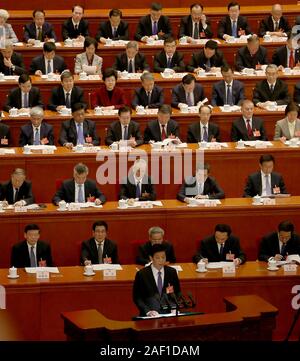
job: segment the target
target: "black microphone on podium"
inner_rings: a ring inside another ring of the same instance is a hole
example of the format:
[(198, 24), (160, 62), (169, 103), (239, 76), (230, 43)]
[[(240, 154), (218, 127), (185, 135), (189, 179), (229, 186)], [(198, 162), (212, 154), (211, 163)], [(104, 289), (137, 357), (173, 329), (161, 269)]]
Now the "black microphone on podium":
[(196, 306), (196, 303), (193, 297), (191, 292), (187, 292), (187, 294), (189, 298), (192, 303), (191, 308), (192, 308)]
[(183, 305), (184, 308), (191, 308), (191, 306), (192, 304), (186, 299), (182, 293), (180, 293), (178, 299), (179, 297), (179, 299)]

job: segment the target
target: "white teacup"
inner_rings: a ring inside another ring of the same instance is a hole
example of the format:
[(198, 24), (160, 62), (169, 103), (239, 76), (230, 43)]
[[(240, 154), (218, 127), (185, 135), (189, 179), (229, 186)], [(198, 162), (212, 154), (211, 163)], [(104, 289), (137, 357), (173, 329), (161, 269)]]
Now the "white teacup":
[(272, 269), (275, 269), (277, 267), (277, 263), (275, 259), (270, 259), (268, 263), (268, 267)]
[(290, 141), (290, 146), (295, 147), (299, 144), (298, 143), (299, 139), (297, 138), (291, 138)]
[(18, 109), (16, 108), (11, 108), (9, 111), (9, 115), (12, 116), (17, 116), (18, 114)]
[(265, 42), (268, 42), (272, 40), (271, 35), (267, 34), (265, 36), (264, 34), (264, 38), (263, 36)]
[(193, 206), (199, 205), (198, 204), (197, 199), (193, 198), (189, 198), (189, 204)]
[(257, 205), (260, 204), (261, 204), (261, 197), (258, 195), (257, 195), (253, 197), (253, 204)]
[(66, 202), (63, 200), (58, 203), (60, 211), (61, 210), (66, 210)]
[(0, 73), (0, 80), (4, 80), (5, 79), (5, 75), (1, 72)]
[(163, 145), (159, 142), (156, 142), (152, 144), (154, 150), (160, 150), (162, 146)]
[(291, 74), (292, 73), (292, 69), (287, 67), (287, 68), (284, 69), (284, 73), (287, 74)]
[(136, 112), (139, 114), (145, 114), (146, 112), (144, 106), (137, 106), (136, 108)]
[(205, 272), (206, 268), (206, 266), (205, 262), (204, 262), (201, 260), (200, 260), (197, 265), (197, 268), (199, 272)]
[(101, 107), (98, 106), (94, 108), (94, 113), (97, 115), (101, 115), (102, 114), (102, 110)]
[(201, 69), (199, 71), (198, 69), (197, 75), (200, 76), (204, 76), (205, 74), (205, 70)]
[(182, 104), (180, 108), (180, 111), (184, 113), (187, 113), (188, 111), (188, 105), (186, 104)]
[(202, 141), (201, 143), (200, 141), (200, 147), (203, 148), (207, 148), (207, 142), (206, 141)]
[(118, 143), (115, 142), (110, 145), (110, 149), (114, 151), (118, 150)]
[(148, 45), (149, 44), (153, 44), (154, 43), (154, 39), (152, 37), (148, 37), (147, 40)]
[(107, 38), (105, 43), (108, 45), (111, 45), (113, 42), (113, 40), (109, 38)]
[(179, 40), (180, 44), (187, 44), (187, 37), (185, 36), (181, 37)]
[(66, 46), (72, 46), (73, 44), (73, 43), (72, 39), (68, 38), (67, 38), (64, 43)]
[(53, 73), (48, 73), (47, 75), (49, 80), (53, 80), (55, 78), (55, 74)]
[(41, 41), (39, 40), (35, 40), (34, 43), (35, 46), (40, 46), (41, 45)]
[(81, 152), (85, 149), (84, 148), (83, 144), (77, 144), (76, 149), (77, 152)]
[(127, 208), (127, 204), (126, 200), (122, 199), (120, 199), (118, 203), (119, 208)]
[(87, 73), (86, 72), (82, 72), (79, 74), (79, 78), (82, 80), (88, 79), (87, 78)]
[(65, 115), (69, 115), (70, 113), (70, 109), (65, 107), (66, 108), (62, 108), (61, 110), (61, 114)]
[(9, 269), (9, 276), (12, 277), (17, 277), (18, 276), (17, 272), (17, 268), (13, 267), (12, 267), (10, 268)]
[(238, 148), (244, 148), (245, 146), (245, 142), (243, 140), (239, 140), (237, 143)]
[(29, 145), (25, 145), (23, 148), (24, 155), (25, 154), (30, 154), (31, 153), (30, 146)]
[(273, 103), (269, 105), (268, 108), (270, 110), (276, 110), (277, 109), (276, 104), (273, 104)]
[(229, 104), (225, 104), (223, 107), (224, 111), (230, 111), (231, 106)]
[(91, 265), (86, 265), (84, 268), (85, 273), (89, 275), (93, 274), (93, 266)]

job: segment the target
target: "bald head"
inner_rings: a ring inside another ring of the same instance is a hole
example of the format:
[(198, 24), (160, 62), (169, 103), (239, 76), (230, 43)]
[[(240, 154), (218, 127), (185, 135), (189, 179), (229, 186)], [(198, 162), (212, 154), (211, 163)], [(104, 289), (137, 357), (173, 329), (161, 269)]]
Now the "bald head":
[(272, 12), (271, 12), (273, 17), (275, 21), (279, 21), (282, 15), (282, 6), (279, 4), (274, 4), (272, 7)]

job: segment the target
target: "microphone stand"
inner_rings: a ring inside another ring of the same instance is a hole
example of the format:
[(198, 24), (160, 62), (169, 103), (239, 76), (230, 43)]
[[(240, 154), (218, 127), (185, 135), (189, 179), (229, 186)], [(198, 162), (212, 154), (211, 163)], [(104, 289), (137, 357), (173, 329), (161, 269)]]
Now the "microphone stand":
[[(294, 317), (293, 321), (289, 330), (287, 336), (284, 341), (288, 341), (298, 320), (300, 316), (300, 307), (295, 314)], [(298, 341), (300, 341), (300, 334), (299, 337)]]

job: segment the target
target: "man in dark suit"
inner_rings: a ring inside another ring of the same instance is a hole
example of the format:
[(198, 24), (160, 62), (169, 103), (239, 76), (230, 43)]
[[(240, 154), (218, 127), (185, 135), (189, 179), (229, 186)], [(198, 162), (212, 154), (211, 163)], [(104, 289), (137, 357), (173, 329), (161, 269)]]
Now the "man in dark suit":
[(260, 165), (260, 171), (253, 173), (248, 177), (246, 185), (244, 191), (243, 197), (253, 197), (257, 195), (264, 196), (270, 196), (278, 194), (287, 194), (287, 192), (283, 178), (280, 173), (273, 172), (274, 165), (275, 161), (273, 155), (266, 154), (261, 156), (259, 161)]
[(7, 41), (5, 44), (5, 48), (1, 49), (0, 58), (0, 72), (4, 74), (5, 75), (20, 75), (27, 72), (24, 64), (22, 55), (13, 51), (13, 45), (11, 42)]
[(211, 106), (224, 106), (225, 104), (230, 105), (239, 105), (245, 99), (244, 84), (240, 81), (233, 78), (233, 71), (228, 65), (221, 67), (221, 71), (223, 78), (223, 80), (213, 84), (212, 93)]
[(81, 5), (75, 5), (72, 9), (72, 17), (71, 17), (64, 21), (62, 28), (62, 35), (64, 41), (68, 38), (73, 39), (83, 42), (85, 37), (89, 36), (89, 32), (88, 27), (89, 25), (87, 20), (83, 19), (84, 9)]
[(43, 121), (44, 116), (44, 112), (42, 108), (38, 107), (35, 107), (30, 110), (30, 122), (22, 126), (21, 127), (19, 141), (19, 146), (23, 147), (26, 145), (54, 145), (54, 141), (53, 126)]
[(96, 126), (95, 122), (85, 118), (85, 104), (81, 103), (75, 103), (72, 107), (72, 119), (64, 121), (61, 127), (59, 140), (59, 144), (68, 148), (72, 149), (75, 145), (82, 144), (86, 146), (98, 146), (100, 143), (100, 139), (97, 135), (96, 130)]
[(9, 126), (0, 122), (0, 147), (8, 147), (10, 144), (10, 130)]
[(73, 76), (71, 72), (66, 69), (61, 75), (60, 80), (61, 78), (61, 85), (52, 89), (51, 96), (48, 107), (48, 109), (55, 111), (59, 111), (63, 108), (71, 108), (76, 103), (84, 103), (84, 93), (82, 89), (78, 86), (74, 86), (74, 80)]
[(172, 113), (172, 109), (169, 105), (163, 104), (165, 105), (161, 105), (158, 111), (157, 120), (153, 120), (148, 123), (144, 133), (144, 142), (148, 144), (150, 140), (155, 141), (162, 141), (167, 138), (174, 139), (174, 142), (179, 143), (175, 140), (179, 138), (179, 127), (178, 123), (170, 118)]
[(107, 39), (118, 40), (129, 40), (128, 23), (122, 20), (122, 11), (118, 9), (112, 9), (109, 13), (109, 20), (100, 23), (100, 25), (96, 37), (97, 41), (106, 44)]
[(259, 39), (255, 34), (247, 39), (247, 45), (240, 48), (239, 49), (236, 55), (236, 71), (243, 71), (244, 68), (250, 68), (254, 69), (259, 70), (261, 69), (261, 65), (268, 64), (267, 50), (264, 46), (260, 46)]
[(107, 238), (108, 228), (108, 224), (104, 221), (95, 221), (92, 227), (93, 233), (93, 237), (86, 241), (82, 242), (81, 249), (81, 253), (80, 262), (82, 265), (99, 264), (105, 263), (114, 264), (119, 264), (117, 245), (112, 241)]
[(278, 78), (278, 70), (277, 66), (273, 64), (269, 64), (266, 69), (265, 73), (267, 78), (257, 83), (253, 92), (253, 103), (257, 106), (261, 108), (265, 108), (273, 104), (276, 105), (284, 105), (289, 103), (291, 99), (289, 93), (287, 84), (282, 80)]
[(294, 87), (294, 93), (293, 98), (295, 103), (296, 102), (298, 104), (300, 104), (300, 82), (297, 82), (295, 86)]
[(95, 181), (87, 178), (89, 171), (88, 167), (82, 163), (78, 163), (73, 170), (73, 178), (63, 181), (61, 187), (57, 191), (52, 200), (55, 205), (59, 205), (59, 202), (63, 200), (67, 203), (75, 202), (77, 203), (94, 202), (96, 206), (105, 203), (106, 199), (105, 195), (103, 194), (97, 186)]
[(278, 70), (282, 70), (285, 68), (289, 68), (293, 69), (294, 67), (299, 68), (300, 64), (300, 49), (294, 49), (293, 42), (293, 35), (290, 35), (285, 45), (277, 48), (273, 54), (272, 60), (272, 64), (274, 64), (278, 66)]
[(246, 17), (240, 16), (240, 5), (236, 2), (230, 2), (227, 7), (228, 9), (228, 15), (222, 18), (218, 26), (218, 38), (226, 40), (232, 37), (237, 38), (243, 35), (247, 35), (251, 33), (250, 27), (247, 21)]
[(126, 51), (122, 53), (117, 55), (115, 62), (112, 67), (118, 71), (126, 71), (129, 73), (135, 73), (142, 72), (146, 70), (148, 71), (151, 69), (147, 63), (145, 56), (139, 52), (138, 43), (135, 41), (129, 41), (126, 46)]
[[(180, 285), (176, 270), (170, 267), (165, 265), (166, 259), (166, 252), (164, 244), (156, 244), (152, 246), (150, 257), (152, 264), (142, 269), (136, 273), (133, 289), (133, 300), (140, 312), (140, 316), (146, 316), (153, 317), (157, 316), (161, 313), (166, 313), (170, 312), (167, 305), (167, 310), (164, 310), (164, 305), (171, 303), (173, 303), (170, 295), (175, 294), (176, 298), (180, 296)], [(167, 296), (168, 302), (164, 301)]]
[(33, 11), (33, 22), (25, 25), (24, 32), (24, 42), (28, 42), (30, 44), (34, 44), (36, 39), (42, 42), (52, 41), (56, 41), (57, 39), (55, 32), (51, 23), (45, 22), (45, 14), (44, 10), (37, 10), (37, 9)]
[(182, 79), (181, 84), (176, 85), (172, 90), (172, 96), (171, 105), (176, 108), (180, 108), (182, 104), (186, 104), (189, 106), (195, 106), (201, 103), (201, 101), (205, 98), (204, 94), (204, 90), (202, 86), (196, 82), (196, 78), (191, 74), (186, 74)]
[(177, 199), (183, 202), (190, 203), (191, 197), (198, 199), (221, 199), (225, 197), (224, 192), (217, 182), (213, 177), (209, 176), (210, 170), (210, 165), (207, 163), (197, 165), (196, 174), (197, 175), (186, 178), (181, 186), (179, 191), (177, 195)]
[(253, 116), (254, 110), (254, 105), (252, 101), (248, 100), (244, 100), (241, 105), (242, 116), (237, 119), (232, 123), (231, 134), (231, 139), (234, 143), (240, 140), (248, 141), (246, 140), (267, 140), (266, 130), (265, 129), (263, 119)]
[(275, 36), (280, 37), (288, 36), (291, 32), (291, 28), (286, 17), (282, 16), (282, 8), (280, 4), (276, 4), (272, 6), (272, 10), (270, 15), (261, 21), (258, 33), (259, 36), (262, 37), (265, 35)]
[(127, 199), (129, 205), (133, 204), (136, 199), (143, 201), (156, 201), (156, 194), (154, 185), (152, 183), (151, 177), (147, 173), (147, 164), (145, 160), (139, 157), (134, 163), (127, 178), (122, 181), (119, 195), (119, 199)]
[(153, 66), (153, 72), (163, 72), (167, 69), (171, 69), (175, 72), (181, 72), (185, 71), (185, 66), (183, 56), (184, 55), (176, 50), (176, 41), (171, 37), (164, 40), (164, 48), (161, 52), (157, 53), (154, 57)]
[(32, 267), (45, 266), (52, 267), (53, 264), (50, 245), (48, 243), (39, 240), (40, 236), (40, 229), (38, 225), (34, 224), (29, 224), (25, 226), (24, 233), (24, 237), (25, 239), (21, 242), (16, 244), (12, 247), (11, 258), (11, 266), (18, 268)]
[(192, 4), (190, 7), (190, 15), (183, 17), (180, 22), (179, 38), (183, 37), (187, 37), (187, 42), (192, 43), (194, 39), (213, 38), (213, 33), (211, 29), (211, 25), (209, 21), (203, 12), (203, 6), (200, 4)]
[(150, 38), (157, 40), (165, 39), (172, 36), (172, 30), (170, 22), (167, 16), (162, 15), (162, 5), (158, 3), (151, 3), (150, 14), (147, 15), (141, 18), (138, 24), (137, 29), (135, 35), (135, 40), (145, 42)]
[(211, 115), (212, 110), (210, 106), (202, 105), (199, 109), (199, 122), (194, 122), (188, 126), (187, 139), (187, 143), (197, 143), (203, 141), (207, 142), (211, 142), (220, 141), (220, 133), (218, 125), (213, 123), (209, 122)]
[(153, 74), (148, 72), (144, 72), (141, 76), (142, 87), (135, 90), (134, 98), (132, 102), (132, 108), (136, 109), (138, 106), (142, 106), (148, 109), (153, 108), (159, 108), (164, 102), (164, 98), (163, 89), (159, 86), (155, 85), (155, 82)]
[(51, 42), (46, 42), (43, 46), (43, 55), (38, 56), (33, 59), (30, 65), (30, 74), (36, 75), (40, 76), (44, 74), (55, 73), (62, 73), (67, 67), (64, 60), (61, 56), (55, 55), (56, 47), (55, 43)]
[(30, 181), (26, 181), (26, 175), (25, 170), (19, 168), (15, 168), (12, 173), (10, 181), (5, 182), (0, 185), (0, 201), (6, 201), (6, 204), (17, 206), (23, 206), (35, 203), (34, 202), (34, 197), (32, 193), (32, 186)]
[(300, 255), (300, 236), (294, 232), (294, 226), (292, 222), (288, 221), (282, 221), (278, 226), (278, 231), (268, 234), (261, 239), (258, 255), (258, 260), (268, 262), (270, 258), (274, 258), (277, 261), (281, 261), (285, 259), (289, 255)]
[(246, 261), (246, 257), (240, 246), (240, 242), (238, 237), (232, 235), (231, 227), (226, 224), (216, 224), (214, 235), (210, 236), (206, 238), (201, 241), (199, 250), (197, 254), (193, 258), (193, 262), (197, 263), (201, 260), (206, 263), (210, 262), (231, 261), (236, 265), (242, 264)]
[(197, 72), (200, 70), (204, 70), (208, 72), (213, 71), (217, 68), (222, 66), (227, 65), (227, 63), (222, 52), (218, 50), (218, 45), (216, 41), (212, 40), (208, 40), (205, 45), (203, 49), (202, 49), (197, 53), (193, 53), (189, 64), (186, 69), (190, 72)]
[(127, 140), (127, 145), (133, 147), (139, 146), (139, 145), (143, 144), (143, 139), (140, 130), (139, 124), (136, 122), (131, 120), (131, 116), (132, 110), (127, 106), (123, 106), (118, 110), (118, 114), (119, 120), (115, 121), (111, 123), (108, 129), (107, 134), (105, 141), (105, 145), (110, 145), (115, 142), (122, 140)]
[(43, 108), (43, 105), (41, 95), (39, 88), (32, 86), (31, 80), (29, 75), (24, 73), (24, 74), (20, 75), (18, 82), (20, 87), (16, 88), (13, 88), (8, 95), (6, 104), (4, 105), (3, 109), (8, 112), (11, 108), (15, 108), (19, 109), (19, 112), (23, 112), (23, 111), (36, 106)]
[(175, 263), (176, 259), (173, 246), (170, 242), (164, 241), (164, 233), (165, 233), (163, 229), (159, 227), (151, 227), (148, 231), (149, 237), (149, 241), (139, 246), (138, 253), (136, 260), (137, 264), (145, 265), (150, 262), (150, 255), (152, 247), (155, 244), (162, 244), (165, 246), (166, 252), (166, 264), (169, 263)]

